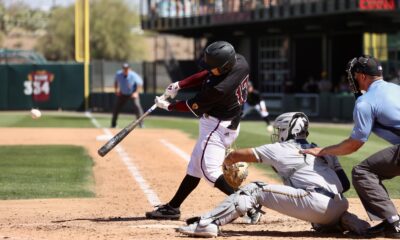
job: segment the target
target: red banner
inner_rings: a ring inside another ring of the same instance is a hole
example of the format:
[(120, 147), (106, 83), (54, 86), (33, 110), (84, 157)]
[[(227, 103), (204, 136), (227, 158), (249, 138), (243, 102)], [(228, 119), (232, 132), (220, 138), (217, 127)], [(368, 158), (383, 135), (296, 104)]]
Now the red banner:
[(395, 4), (394, 0), (360, 0), (359, 3), (359, 8), (362, 10), (394, 10), (395, 8)]

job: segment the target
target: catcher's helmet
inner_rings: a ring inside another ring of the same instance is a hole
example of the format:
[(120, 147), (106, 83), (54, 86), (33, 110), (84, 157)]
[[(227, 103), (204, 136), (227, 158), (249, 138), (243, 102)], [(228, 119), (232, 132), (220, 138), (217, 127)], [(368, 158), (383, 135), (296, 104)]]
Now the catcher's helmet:
[(351, 90), (357, 98), (362, 95), (360, 90), (359, 87), (358, 83), (355, 78), (355, 73), (361, 73), (372, 76), (382, 76), (382, 67), (379, 61), (373, 57), (368, 55), (362, 55), (361, 57), (355, 58), (352, 59), (348, 62), (346, 71), (347, 73), (347, 77), (349, 84)]
[(307, 138), (308, 134), (308, 130), (309, 122), (308, 117), (302, 112), (289, 112), (280, 115), (276, 118), (273, 125), (276, 131), (272, 136), (272, 142), (283, 142), (292, 139), (303, 139)]
[(209, 71), (215, 75), (219, 75), (224, 74), (230, 71), (236, 62), (236, 55), (234, 47), (230, 43), (223, 41), (218, 41), (213, 43), (206, 47), (203, 58), (200, 63), (201, 67)]

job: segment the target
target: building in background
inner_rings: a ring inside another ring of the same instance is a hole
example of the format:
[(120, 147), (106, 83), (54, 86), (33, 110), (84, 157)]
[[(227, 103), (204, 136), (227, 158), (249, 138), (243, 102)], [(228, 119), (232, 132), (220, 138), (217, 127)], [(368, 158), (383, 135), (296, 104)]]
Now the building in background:
[(165, 34), (173, 34), (186, 37), (194, 38), (194, 61), (199, 58), (201, 49), (209, 42), (217, 40), (225, 40), (230, 42), (248, 59), (251, 66), (251, 75), (252, 81), (261, 92), (268, 96), (295, 93), (309, 94), (302, 88), (311, 77), (318, 83), (321, 78), (321, 72), (331, 82), (332, 86), (331, 92), (340, 91), (340, 84), (343, 77), (348, 59), (363, 54), (374, 55), (382, 61), (384, 68), (385, 78), (389, 80), (398, 78), (400, 66), (400, 0), (226, 0), (191, 0), (147, 0), (142, 2), (143, 9), (141, 19), (143, 29)]

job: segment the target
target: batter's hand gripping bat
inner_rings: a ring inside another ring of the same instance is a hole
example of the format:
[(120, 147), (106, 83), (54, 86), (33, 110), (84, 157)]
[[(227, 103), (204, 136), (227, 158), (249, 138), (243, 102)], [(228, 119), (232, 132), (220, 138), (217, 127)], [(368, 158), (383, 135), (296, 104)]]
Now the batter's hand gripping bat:
[[(135, 121), (130, 123), (130, 124), (125, 127), (119, 132), (114, 136), (105, 144), (98, 150), (98, 154), (103, 157), (118, 144), (134, 129), (138, 126), (137, 125), (152, 112), (158, 107), (155, 103), (153, 106), (149, 108), (146, 112)], [(166, 99), (164, 95), (163, 94), (160, 98)]]

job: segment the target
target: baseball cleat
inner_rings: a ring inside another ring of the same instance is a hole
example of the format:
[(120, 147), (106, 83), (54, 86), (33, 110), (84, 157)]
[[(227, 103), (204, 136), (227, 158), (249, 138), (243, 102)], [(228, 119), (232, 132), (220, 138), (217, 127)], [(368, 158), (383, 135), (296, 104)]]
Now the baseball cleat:
[(400, 219), (393, 223), (389, 223), (386, 219), (379, 224), (366, 230), (366, 237), (377, 237), (396, 238), (400, 238)]
[(260, 220), (262, 216), (262, 213), (253, 209), (251, 210), (247, 213), (247, 214), (250, 220), (250, 224), (257, 224)]
[(156, 206), (156, 208), (154, 210), (150, 212), (146, 212), (146, 218), (151, 219), (156, 219), (175, 220), (179, 220), (180, 216), (180, 212), (179, 208), (174, 208), (170, 206), (168, 205), (170, 204), (164, 204), (166, 205), (162, 205)]
[(177, 228), (177, 232), (190, 236), (199, 237), (209, 238), (213, 237), (217, 237), (219, 232), (219, 229), (217, 225), (213, 223), (211, 223), (205, 226), (202, 226), (197, 222), (195, 223)]

